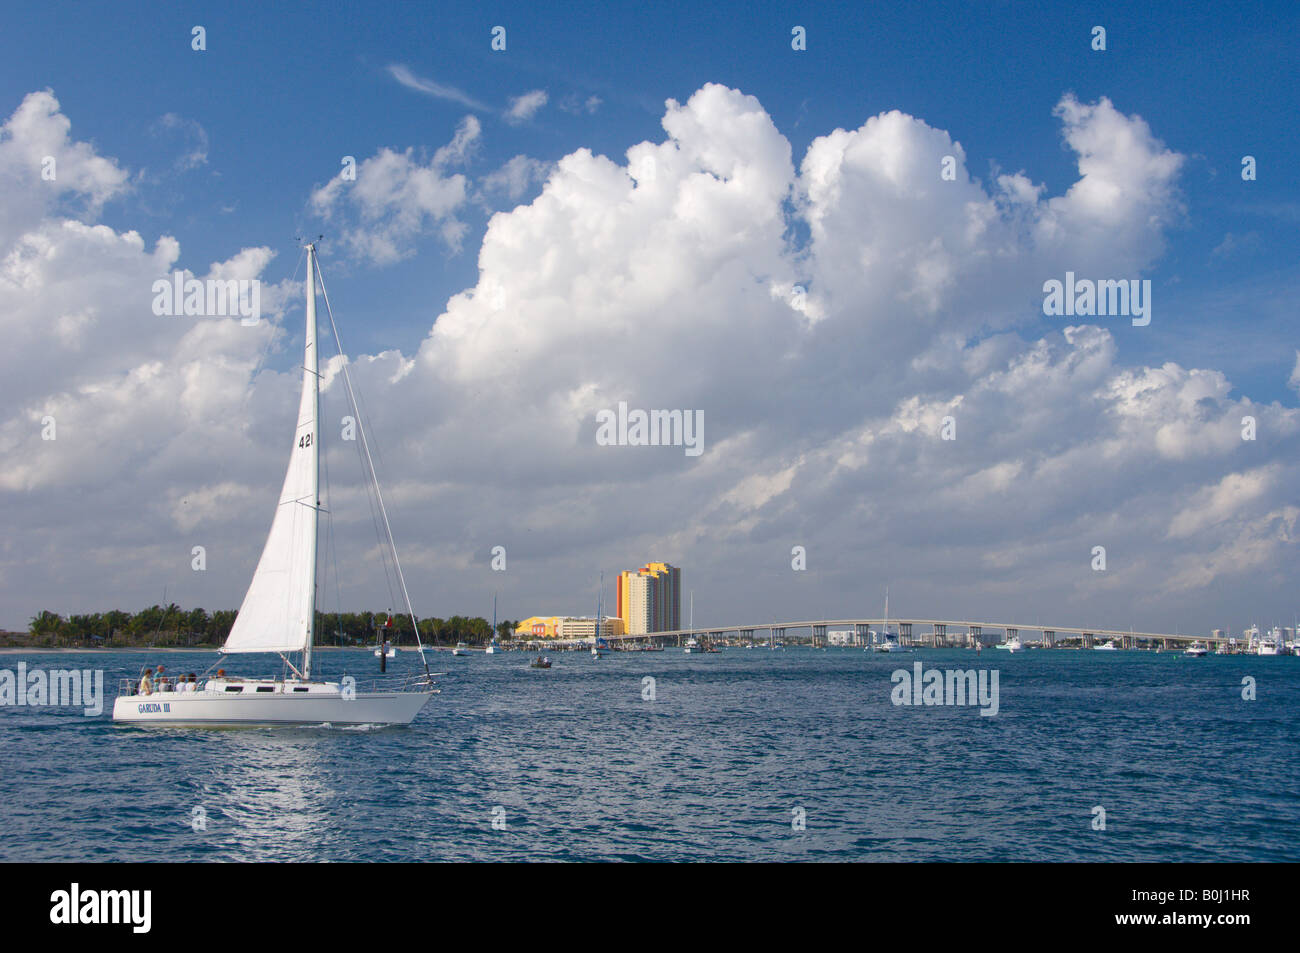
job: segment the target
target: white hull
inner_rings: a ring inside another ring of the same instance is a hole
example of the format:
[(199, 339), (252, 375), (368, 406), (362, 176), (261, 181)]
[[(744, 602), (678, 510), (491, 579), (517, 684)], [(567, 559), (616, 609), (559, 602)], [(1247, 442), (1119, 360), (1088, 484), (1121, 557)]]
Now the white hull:
[(408, 725), (437, 691), (356, 693), (346, 698), (334, 684), (323, 690), (298, 693), (282, 691), (286, 684), (281, 683), (278, 691), (258, 693), (250, 682), (248, 693), (232, 694), (210, 690), (191, 692), (155, 692), (149, 695), (121, 695), (114, 702), (113, 721), (146, 725), (229, 726), (307, 725)]
[(1006, 651), (1012, 653), (1023, 650), (1022, 644), (1017, 640), (1012, 640), (1012, 641), (1000, 643), (994, 646), (996, 649)]

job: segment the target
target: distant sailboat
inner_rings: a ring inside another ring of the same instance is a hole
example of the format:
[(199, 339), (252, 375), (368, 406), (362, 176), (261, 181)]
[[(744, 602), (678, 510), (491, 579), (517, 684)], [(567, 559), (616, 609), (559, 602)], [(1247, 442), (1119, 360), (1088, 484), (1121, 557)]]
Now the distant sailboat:
[(494, 604), (493, 615), (492, 632), (489, 643), (485, 650), (485, 654), (490, 655), (496, 654), (499, 650), (499, 645), (497, 633), (497, 597), (494, 593)]
[[(244, 678), (219, 675), (207, 679), (200, 690), (137, 692), (128, 684), (114, 703), (113, 720), (144, 725), (194, 725), (409, 724), (435, 693), (426, 663), (414, 690), (359, 692), (353, 684), (312, 680), (312, 652), (317, 582), (317, 545), (319, 513), (319, 374), (316, 341), (316, 252), (314, 244), (307, 244), (306, 323), (302, 385), (297, 422), (282, 490), (264, 549), (222, 653), (274, 653), (282, 659), (292, 678)], [(390, 547), (393, 539), (376, 480), (373, 485)], [(392, 552), (404, 597), (406, 589), (394, 547)], [(344, 378), (351, 404), (356, 405), (344, 365)], [(290, 662), (289, 653), (301, 653), (300, 667)], [(362, 431), (361, 444), (369, 463), (369, 449)], [(375, 479), (372, 461), (367, 478)]]
[(913, 648), (903, 646), (901, 642), (901, 636), (892, 640), (889, 631), (889, 599), (888, 586), (885, 592), (884, 617), (884, 624), (881, 632), (877, 634), (877, 640), (875, 645), (869, 645), (866, 650), (884, 653), (911, 653)]
[(603, 570), (600, 575), (600, 591), (598, 596), (597, 611), (593, 633), (593, 642), (591, 650), (591, 654), (594, 659), (600, 659), (603, 657), (601, 649), (605, 643), (601, 636), (601, 630), (603, 610)]

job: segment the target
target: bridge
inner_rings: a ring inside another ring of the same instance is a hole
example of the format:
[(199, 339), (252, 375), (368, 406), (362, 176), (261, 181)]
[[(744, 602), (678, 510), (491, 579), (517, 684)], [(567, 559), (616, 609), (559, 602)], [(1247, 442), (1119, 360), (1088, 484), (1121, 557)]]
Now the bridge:
[(1025, 644), (1036, 644), (1046, 648), (1076, 644), (1087, 649), (1100, 642), (1114, 641), (1119, 648), (1174, 648), (1197, 642), (1213, 647), (1229, 641), (1228, 636), (1213, 636), (1146, 632), (1089, 627), (1058, 626), (1038, 624), (897, 618), (860, 619), (778, 622), (749, 625), (730, 625), (622, 635), (606, 637), (609, 643), (680, 644), (690, 638), (715, 642), (807, 642), (814, 646), (828, 645), (830, 632), (849, 632), (849, 644), (866, 645), (887, 628), (894, 630), (901, 645), (932, 647), (973, 647), (977, 644), (989, 645), (1018, 638)]

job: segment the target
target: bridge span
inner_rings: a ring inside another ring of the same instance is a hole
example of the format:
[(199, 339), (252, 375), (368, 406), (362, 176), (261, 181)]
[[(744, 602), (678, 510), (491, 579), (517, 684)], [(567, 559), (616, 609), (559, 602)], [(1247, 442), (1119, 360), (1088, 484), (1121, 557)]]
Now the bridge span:
[(1085, 647), (1112, 640), (1121, 648), (1174, 648), (1197, 642), (1213, 647), (1228, 641), (1228, 637), (1147, 632), (1090, 627), (1055, 626), (1051, 625), (905, 618), (856, 619), (774, 622), (760, 624), (716, 626), (606, 637), (609, 642), (642, 642), (664, 644), (680, 644), (689, 638), (717, 641), (804, 641), (816, 646), (828, 644), (831, 633), (848, 631), (849, 644), (866, 645), (888, 627), (902, 645), (934, 647), (972, 647), (977, 644), (990, 645), (1019, 638), (1023, 644), (1037, 644), (1047, 648), (1075, 643)]

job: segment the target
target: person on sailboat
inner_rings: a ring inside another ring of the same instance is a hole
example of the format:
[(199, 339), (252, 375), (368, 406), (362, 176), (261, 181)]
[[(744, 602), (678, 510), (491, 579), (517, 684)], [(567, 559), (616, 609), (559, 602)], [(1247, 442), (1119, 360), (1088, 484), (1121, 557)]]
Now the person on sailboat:
[(156, 687), (157, 691), (164, 692), (170, 690), (170, 684), (169, 680), (164, 674), (164, 666), (160, 664), (157, 668)]
[(143, 695), (151, 695), (153, 690), (152, 668), (146, 668), (139, 683), (137, 693)]

